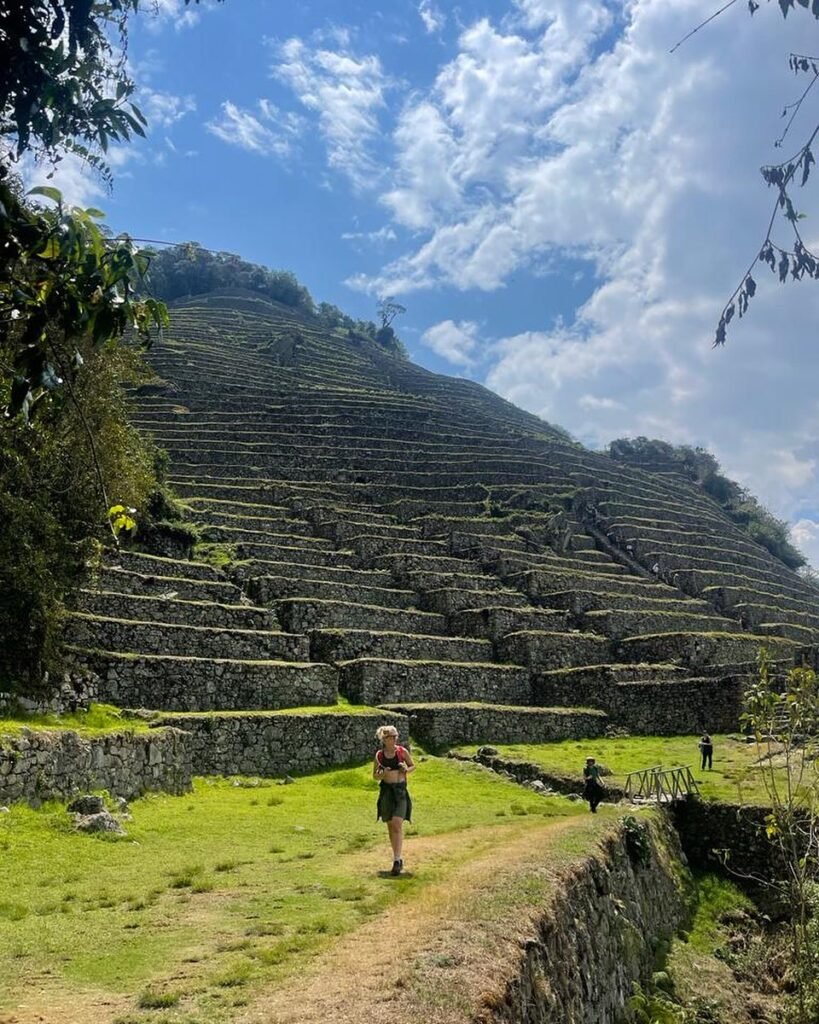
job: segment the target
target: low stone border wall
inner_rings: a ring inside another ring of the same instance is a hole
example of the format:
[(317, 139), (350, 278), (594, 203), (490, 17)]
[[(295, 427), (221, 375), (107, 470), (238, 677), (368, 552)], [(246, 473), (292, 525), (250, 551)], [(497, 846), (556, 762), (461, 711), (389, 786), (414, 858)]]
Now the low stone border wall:
[[(521, 783), (539, 781), (553, 791), (563, 794), (582, 794), (584, 786), (583, 780), (579, 776), (561, 775), (548, 772), (539, 765), (529, 762), (505, 759), (497, 755), (479, 753), (473, 758), (450, 753), (450, 757), (462, 760), (474, 761), (500, 774), (506, 774)], [(625, 797), (622, 789), (611, 785), (609, 779), (605, 777), (602, 780), (607, 792), (603, 802), (617, 803)]]
[(409, 716), (409, 728), (412, 735), (427, 748), (440, 750), (459, 744), (484, 743), (540, 743), (573, 738), (596, 737), (604, 734), (608, 718), (602, 711), (561, 708), (526, 708), (467, 703), (441, 704), (401, 704), (389, 705), (390, 709)]
[(171, 725), (186, 732), (186, 741), (195, 774), (278, 776), (286, 774), (313, 773), (336, 766), (366, 762), (372, 758), (377, 748), (375, 731), (380, 724), (391, 724), (397, 727), (404, 743), (408, 735), (408, 718), (391, 710), (372, 714), (306, 713), (167, 714), (161, 720), (163, 725)]
[(188, 737), (174, 729), (168, 728), (147, 733), (117, 732), (87, 739), (72, 731), (37, 732), (25, 729), (20, 735), (0, 736), (0, 804), (24, 800), (35, 806), (52, 799), (65, 800), (83, 791), (103, 789), (129, 799), (151, 790), (181, 794), (191, 789), (192, 767)]

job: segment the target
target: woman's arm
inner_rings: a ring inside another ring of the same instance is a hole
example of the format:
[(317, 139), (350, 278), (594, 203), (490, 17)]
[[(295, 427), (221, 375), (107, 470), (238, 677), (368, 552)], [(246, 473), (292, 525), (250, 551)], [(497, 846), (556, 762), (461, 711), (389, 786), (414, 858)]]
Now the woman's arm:
[(374, 759), (372, 777), (375, 779), (379, 779), (384, 775), (384, 770), (381, 766), (379, 762), (377, 755)]
[(404, 760), (402, 764), (404, 771), (408, 774), (415, 770), (415, 766), (411, 756), (408, 751), (405, 751), (405, 756)]

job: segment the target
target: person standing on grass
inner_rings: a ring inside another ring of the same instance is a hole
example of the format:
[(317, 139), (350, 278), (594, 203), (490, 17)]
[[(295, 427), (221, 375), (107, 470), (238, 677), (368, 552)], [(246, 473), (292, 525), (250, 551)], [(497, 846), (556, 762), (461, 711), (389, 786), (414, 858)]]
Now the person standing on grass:
[(404, 821), (411, 821), (412, 803), (407, 788), (407, 775), (416, 769), (408, 750), (398, 744), (398, 730), (392, 725), (382, 725), (376, 732), (376, 737), (381, 744), (381, 749), (376, 753), (373, 768), (373, 778), (380, 782), (377, 810), (377, 819), (386, 822), (393, 854), (392, 876), (399, 876), (403, 868), (402, 850)]
[(708, 733), (704, 732), (698, 744), (701, 755), (701, 770), (712, 769), (713, 747), (712, 739)]
[(596, 813), (598, 804), (601, 802), (605, 793), (605, 789), (600, 780), (601, 770), (593, 757), (588, 757), (583, 770), (584, 784), (583, 796), (589, 803), (591, 813)]

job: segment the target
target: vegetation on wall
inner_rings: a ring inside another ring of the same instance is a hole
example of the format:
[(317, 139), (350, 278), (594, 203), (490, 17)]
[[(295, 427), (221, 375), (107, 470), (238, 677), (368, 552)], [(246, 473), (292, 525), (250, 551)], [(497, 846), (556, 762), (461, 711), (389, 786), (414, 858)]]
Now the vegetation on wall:
[(790, 568), (797, 569), (805, 565), (806, 559), (791, 542), (787, 523), (775, 517), (748, 490), (724, 475), (716, 458), (703, 448), (681, 445), (675, 446), (657, 439), (639, 437), (617, 439), (608, 446), (608, 453), (617, 460), (649, 471), (676, 472), (694, 483), (719, 503), (730, 518), (747, 531), (753, 540), (760, 544)]

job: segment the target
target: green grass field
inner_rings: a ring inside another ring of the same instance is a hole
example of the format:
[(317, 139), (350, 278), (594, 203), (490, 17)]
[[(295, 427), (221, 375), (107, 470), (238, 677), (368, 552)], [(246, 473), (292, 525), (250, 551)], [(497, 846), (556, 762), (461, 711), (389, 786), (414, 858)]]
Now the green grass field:
[(142, 720), (123, 716), (115, 706), (102, 704), (93, 704), (88, 711), (81, 711), (61, 715), (49, 714), (21, 714), (10, 717), (0, 717), (0, 738), (4, 735), (16, 736), (21, 730), (26, 728), (38, 731), (57, 731), (72, 730), (87, 738), (125, 730), (136, 732), (148, 731), (149, 725)]
[[(583, 840), (566, 830), (567, 851), (588, 847), (592, 835), (617, 813), (611, 808), (595, 825), (583, 806), (560, 798), (539, 798), (471, 764), (429, 758), (421, 761), (412, 781), (416, 823), (408, 829), (405, 857), (409, 874), (397, 880), (381, 876), (391, 861), (384, 825), (375, 823), (375, 787), (367, 767), (326, 772), (286, 786), (267, 780), (199, 780), (190, 796), (153, 795), (135, 802), (126, 838), (95, 837), (75, 833), (62, 806), (48, 805), (37, 813), (21, 805), (0, 816), (0, 855), (4, 866), (0, 897), (0, 1013), (24, 1006), (48, 1020), (116, 1019), (122, 1022), (225, 1022), (262, 984), (291, 977), (310, 956), (375, 913), (441, 879), (480, 849), (491, 848), (491, 835), (517, 837), (550, 821), (575, 818)], [(104, 995), (115, 1014), (100, 1016), (99, 1001)], [(412, 874), (414, 843), (422, 866)], [(74, 1017), (56, 1010), (69, 1001)]]
[[(699, 782), (701, 798), (731, 802), (767, 803), (767, 795), (759, 770), (753, 766), (758, 756), (757, 747), (731, 735), (713, 735), (714, 749), (713, 771), (701, 771), (699, 767), (698, 736), (604, 738), (578, 741), (572, 740), (537, 745), (509, 744), (495, 745), (501, 756), (516, 760), (533, 762), (556, 774), (581, 778), (585, 757), (593, 756), (612, 771), (614, 782), (621, 782), (628, 772), (660, 765), (666, 768), (690, 764), (695, 779)], [(458, 748), (461, 753), (474, 755), (477, 746)]]

